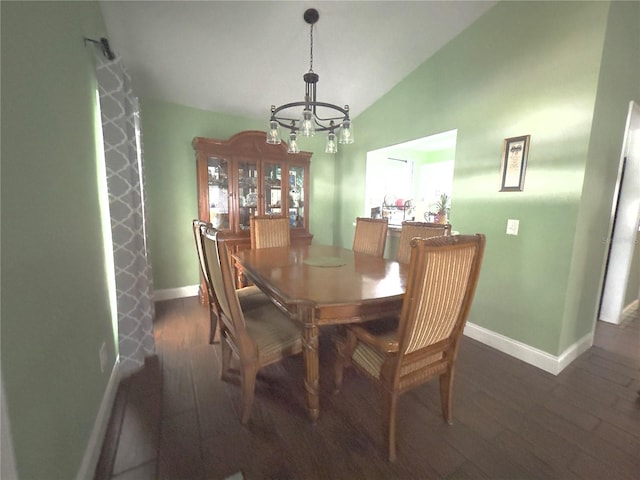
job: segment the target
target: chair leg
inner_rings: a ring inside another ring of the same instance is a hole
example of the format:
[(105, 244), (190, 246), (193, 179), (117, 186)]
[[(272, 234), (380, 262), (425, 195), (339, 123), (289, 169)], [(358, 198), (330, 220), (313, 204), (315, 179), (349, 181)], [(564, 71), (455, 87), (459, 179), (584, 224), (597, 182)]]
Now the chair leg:
[(215, 344), (220, 342), (220, 330), (218, 318), (217, 314), (211, 306), (209, 310), (210, 316), (210, 333), (209, 344)]
[(233, 352), (226, 339), (223, 338), (220, 342), (221, 348), (221, 373), (220, 378), (224, 380), (226, 376), (229, 369)]
[(334, 394), (338, 394), (341, 389), (343, 381), (343, 373), (346, 361), (343, 357), (338, 348), (338, 352), (335, 363), (334, 368), (334, 383), (335, 385)]
[(444, 419), (449, 425), (453, 425), (452, 416), (452, 403), (454, 371), (453, 367), (446, 372), (440, 375), (440, 390), (442, 414)]
[(242, 365), (241, 384), (241, 394), (242, 398), (241, 417), (241, 423), (244, 425), (248, 423), (250, 416), (255, 393), (255, 385), (257, 373), (257, 366), (253, 365)]
[(396, 415), (398, 395), (399, 394), (381, 389), (382, 397), (382, 413), (383, 429), (385, 441), (388, 444), (389, 462), (395, 462), (397, 457), (396, 452)]

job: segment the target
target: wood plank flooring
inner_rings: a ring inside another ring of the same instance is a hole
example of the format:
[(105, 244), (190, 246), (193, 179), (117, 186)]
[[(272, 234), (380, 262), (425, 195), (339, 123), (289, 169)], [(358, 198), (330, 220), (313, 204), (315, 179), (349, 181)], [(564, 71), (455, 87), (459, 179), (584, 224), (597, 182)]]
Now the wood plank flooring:
[(293, 357), (259, 372), (251, 420), (246, 427), (239, 424), (237, 413), (240, 398), (239, 383), (219, 380), (219, 345), (208, 345), (208, 314), (195, 297), (156, 303), (155, 332), (157, 356), (150, 358), (142, 371), (122, 381), (95, 480), (196, 479), (605, 479), (638, 480), (640, 473), (640, 325), (637, 305), (621, 326), (598, 324), (594, 346), (555, 377), (464, 336), (460, 350), (454, 391), (453, 426), (442, 422), (437, 381), (402, 396), (398, 408), (398, 462), (388, 463), (381, 428), (379, 396), (375, 386), (349, 368), (345, 373), (343, 391), (333, 396), (332, 371), (333, 352), (329, 330), (323, 331), (320, 344), (321, 374), (321, 416), (316, 426), (309, 424), (304, 405), (302, 357)]

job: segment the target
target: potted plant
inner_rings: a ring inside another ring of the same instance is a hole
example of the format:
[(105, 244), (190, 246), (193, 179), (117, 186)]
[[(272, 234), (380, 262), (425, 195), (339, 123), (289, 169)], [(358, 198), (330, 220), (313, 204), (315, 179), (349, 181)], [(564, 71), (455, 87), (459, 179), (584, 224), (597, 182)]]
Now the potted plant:
[(440, 195), (437, 201), (433, 205), (432, 207), (435, 211), (436, 218), (436, 222), (442, 224), (448, 224), (448, 217), (450, 210), (450, 198), (448, 194), (443, 192)]

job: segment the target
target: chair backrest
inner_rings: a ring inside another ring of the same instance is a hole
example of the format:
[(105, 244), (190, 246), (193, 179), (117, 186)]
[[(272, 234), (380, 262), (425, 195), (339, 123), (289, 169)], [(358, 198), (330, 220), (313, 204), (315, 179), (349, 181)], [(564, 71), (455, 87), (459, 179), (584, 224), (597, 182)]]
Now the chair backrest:
[(411, 255), (407, 280), (407, 286), (398, 328), (399, 352), (400, 357), (397, 374), (402, 366), (408, 371), (407, 364), (420, 357), (419, 351), (426, 349), (431, 354), (441, 353), (450, 358), (446, 361), (453, 361), (457, 352), (458, 341), (463, 330), (477, 286), (485, 244), (485, 236), (481, 234), (471, 235), (441, 236), (424, 239), (414, 238), (411, 243)]
[(201, 272), (206, 280), (206, 270), (204, 262), (203, 252), (202, 245), (202, 240), (200, 232), (200, 226), (206, 226), (207, 222), (202, 221), (195, 218), (192, 222), (193, 234), (200, 268)]
[(202, 234), (203, 229), (212, 228), (212, 224), (207, 222), (196, 219), (192, 221), (193, 232), (197, 255), (198, 257), (200, 269), (204, 279), (208, 297), (210, 302), (215, 301), (212, 298), (213, 293), (210, 279), (204, 256)]
[(290, 233), (289, 218), (282, 216), (251, 216), (250, 221), (251, 249), (264, 248), (290, 246)]
[(377, 219), (362, 217), (356, 218), (356, 226), (354, 235), (353, 252), (363, 253), (380, 257), (384, 256), (384, 251), (386, 243), (388, 227), (388, 219)]
[(218, 302), (220, 311), (220, 320), (224, 327), (225, 334), (230, 335), (233, 343), (240, 350), (239, 355), (244, 359), (246, 354), (251, 354), (253, 342), (246, 331), (246, 326), (233, 279), (231, 256), (228, 248), (221, 238), (222, 234), (214, 229), (207, 229), (203, 235), (203, 251), (206, 264), (211, 280), (212, 287)]
[(398, 250), (396, 258), (397, 262), (408, 264), (410, 260), (411, 248), (411, 240), (416, 237), (424, 238), (428, 238), (436, 236), (450, 235), (451, 229), (451, 224), (444, 224), (421, 222), (404, 221), (402, 224)]

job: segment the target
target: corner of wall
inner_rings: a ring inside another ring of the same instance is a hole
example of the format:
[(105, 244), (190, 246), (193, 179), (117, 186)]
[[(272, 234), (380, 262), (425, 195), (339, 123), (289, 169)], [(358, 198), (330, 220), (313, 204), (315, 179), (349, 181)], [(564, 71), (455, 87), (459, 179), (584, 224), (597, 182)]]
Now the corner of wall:
[(113, 368), (94, 423), (83, 457), (76, 479), (79, 480), (85, 480), (94, 477), (95, 470), (100, 457), (101, 451), (113, 405), (121, 378), (121, 372), (119, 359), (117, 358)]
[(465, 327), (464, 334), (469, 337), (491, 347), (554, 375), (557, 375), (573, 361), (592, 346), (593, 342), (593, 332), (589, 333), (571, 345), (558, 356), (553, 355), (474, 324), (468, 322)]

